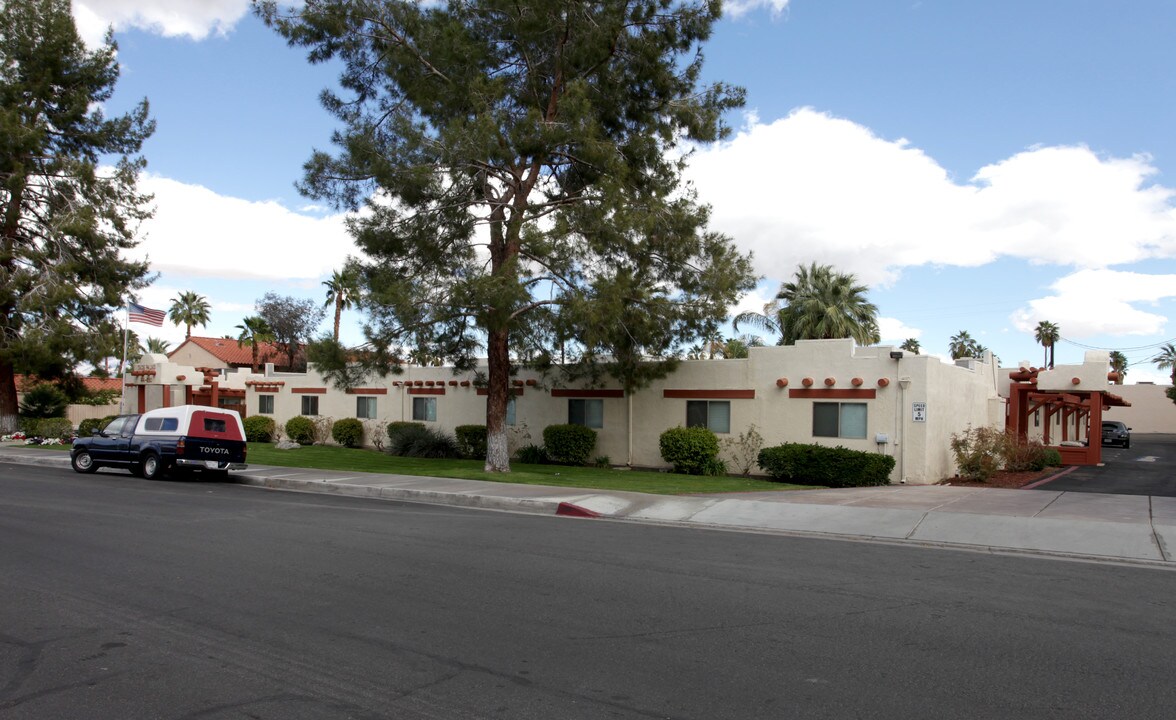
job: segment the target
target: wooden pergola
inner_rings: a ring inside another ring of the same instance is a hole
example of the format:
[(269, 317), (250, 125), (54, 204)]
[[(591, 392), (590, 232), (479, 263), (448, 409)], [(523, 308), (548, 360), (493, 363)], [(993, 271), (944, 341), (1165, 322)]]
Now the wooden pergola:
[[(1037, 385), (1038, 368), (1022, 368), (1010, 374), (1011, 385), (1006, 418), (1006, 428), (1015, 432), (1019, 439), (1027, 441), (1030, 417), (1040, 411), (1042, 419), (1043, 444), (1059, 450), (1064, 465), (1098, 465), (1101, 461), (1101, 428), (1103, 411), (1108, 408), (1130, 406), (1123, 398), (1105, 391), (1057, 390), (1038, 390)], [(1060, 418), (1061, 438), (1051, 438), (1054, 416)], [(1071, 425), (1074, 429), (1074, 437), (1070, 437)], [(1078, 385), (1078, 378), (1074, 378), (1074, 384)]]

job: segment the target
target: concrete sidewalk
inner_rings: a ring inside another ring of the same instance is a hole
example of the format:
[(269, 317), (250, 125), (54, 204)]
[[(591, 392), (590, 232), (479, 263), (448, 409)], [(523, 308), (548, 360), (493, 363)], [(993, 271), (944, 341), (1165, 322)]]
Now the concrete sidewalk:
[[(230, 477), (239, 483), (269, 488), (541, 514), (557, 514), (693, 527), (792, 534), (1116, 561), (1176, 568), (1171, 549), (1176, 541), (1176, 498), (1048, 491), (1048, 485), (1036, 490), (931, 486), (909, 486), (684, 496), (674, 496), (384, 474), (352, 473), (254, 465)], [(7, 445), (0, 448), (0, 461), (69, 467), (67, 455)]]

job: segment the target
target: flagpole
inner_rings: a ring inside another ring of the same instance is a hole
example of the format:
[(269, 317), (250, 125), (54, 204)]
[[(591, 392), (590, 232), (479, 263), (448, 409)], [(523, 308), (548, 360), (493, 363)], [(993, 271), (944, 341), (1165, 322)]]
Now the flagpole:
[(125, 395), (126, 389), (124, 375), (124, 368), (126, 360), (129, 331), (129, 305), (124, 304), (125, 315), (124, 332), (124, 341), (122, 351), (122, 356), (119, 366), (119, 378), (121, 382), (122, 390), (120, 393), (120, 404), (119, 415), (123, 414), (125, 403)]

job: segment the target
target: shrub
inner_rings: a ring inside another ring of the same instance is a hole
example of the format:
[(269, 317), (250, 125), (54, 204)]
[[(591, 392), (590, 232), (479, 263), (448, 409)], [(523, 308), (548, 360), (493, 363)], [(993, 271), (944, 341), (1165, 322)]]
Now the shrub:
[(19, 406), (19, 412), (21, 416), (32, 419), (55, 418), (62, 417), (69, 402), (67, 395), (55, 385), (50, 383), (39, 383), (26, 392)]
[(321, 445), (325, 445), (332, 436), (332, 430), (334, 423), (334, 418), (326, 416), (315, 416), (310, 418), (313, 429), (312, 435), (314, 444)]
[(25, 421), (25, 434), (31, 437), (53, 438), (67, 440), (73, 436), (73, 425), (67, 418), (61, 417), (51, 418), (29, 419)]
[(487, 454), (487, 427), (483, 425), (460, 425), (455, 428), (455, 436), (459, 451), (463, 457), (474, 459), (485, 459)]
[(1060, 451), (1055, 448), (1048, 447), (1044, 449), (1044, 456), (1047, 467), (1059, 467), (1062, 463), (1062, 457)]
[(543, 447), (532, 443), (521, 447), (517, 452), (517, 459), (520, 463), (527, 464), (542, 464), (548, 461), (546, 451)]
[(718, 467), (713, 461), (718, 460), (719, 442), (715, 433), (704, 427), (679, 427), (664, 430), (659, 439), (659, 446), (662, 458), (673, 466), (673, 472), (693, 475), (714, 474), (722, 474), (713, 471)]
[(593, 459), (593, 466), (600, 469), (607, 469), (611, 468), (611, 462), (610, 457), (606, 455), (602, 455)]
[(425, 423), (408, 421), (395, 421), (387, 423), (385, 429), (386, 437), (390, 445), (395, 442), (398, 435), (404, 432), (415, 432), (416, 430), (425, 428)]
[(256, 442), (267, 443), (272, 441), (276, 424), (272, 418), (264, 415), (254, 415), (248, 417), (243, 421), (246, 439), (248, 442)]
[(952, 434), (950, 442), (950, 447), (955, 458), (960, 476), (968, 480), (986, 482), (1000, 469), (1003, 463), (1004, 448), (1007, 438), (1005, 433), (990, 427), (979, 427)]
[(842, 447), (830, 447), (814, 444), (786, 443), (761, 450), (757, 461), (759, 466), (774, 479), (832, 487), (854, 487), (888, 485), (890, 474), (895, 465), (895, 458), (887, 455), (852, 450)]
[[(445, 432), (427, 427), (420, 423), (389, 423), (389, 433), (388, 452), (394, 456), (428, 458), (458, 458), (459, 454), (456, 440)], [(394, 424), (399, 425), (393, 434), (390, 427)]]
[(84, 437), (90, 436), (94, 430), (99, 430), (109, 422), (109, 418), (87, 418), (80, 421), (78, 429), (79, 436)]
[(314, 443), (314, 437), (315, 429), (314, 424), (310, 418), (305, 416), (294, 416), (285, 423), (285, 434), (290, 441), (303, 445), (310, 445)]
[(356, 447), (362, 444), (364, 427), (362, 422), (358, 419), (354, 418), (344, 418), (337, 421), (332, 425), (331, 432), (331, 437), (336, 443), (345, 447)]
[(385, 426), (382, 422), (374, 420), (365, 420), (363, 423), (363, 432), (369, 443), (378, 451), (382, 451), (385, 446), (386, 436)]
[(573, 465), (585, 465), (596, 444), (596, 431), (581, 425), (569, 424), (560, 424), (546, 427), (543, 432), (544, 446), (548, 457), (555, 463)]
[(1039, 440), (1021, 441), (1012, 434), (1007, 434), (1003, 449), (1004, 465), (1005, 470), (1012, 472), (1039, 471), (1043, 470), (1047, 466), (1045, 447)]
[(744, 476), (750, 475), (751, 469), (756, 463), (758, 456), (763, 444), (763, 437), (758, 431), (756, 425), (752, 424), (747, 430), (734, 438), (728, 437), (722, 441), (723, 446), (731, 453), (731, 460), (737, 470)]

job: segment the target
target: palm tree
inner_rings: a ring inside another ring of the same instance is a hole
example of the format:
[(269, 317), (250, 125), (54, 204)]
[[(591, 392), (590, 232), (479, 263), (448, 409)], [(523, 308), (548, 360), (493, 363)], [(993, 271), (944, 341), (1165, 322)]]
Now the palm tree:
[(858, 283), (855, 274), (836, 272), (832, 266), (813, 263), (809, 267), (799, 266), (792, 280), (783, 284), (775, 298), (782, 303), (778, 315), (782, 344), (793, 344), (800, 339), (821, 339), (852, 338), (863, 346), (876, 341), (878, 333), (877, 318), (877, 307), (866, 299), (867, 287)]
[(348, 268), (341, 271), (334, 271), (330, 280), (321, 283), (327, 288), (325, 307), (334, 304), (334, 339), (337, 343), (339, 337), (341, 312), (354, 306), (356, 298), (359, 292), (358, 287), (358, 280), (354, 272)]
[(1113, 372), (1117, 373), (1118, 376), (1114, 384), (1123, 385), (1128, 369), (1128, 361), (1125, 355), (1121, 352), (1116, 350), (1110, 353), (1110, 367)]
[(956, 360), (963, 358), (975, 358), (977, 349), (982, 348), (977, 343), (975, 338), (967, 333), (969, 331), (961, 331), (956, 334), (951, 336), (951, 340), (948, 345), (948, 351), (951, 355), (951, 359)]
[(259, 316), (251, 316), (243, 319), (243, 323), (235, 327), (241, 332), (237, 339), (239, 348), (247, 342), (252, 346), (251, 372), (259, 372), (259, 352), (258, 345), (262, 342), (272, 342), (274, 338), (272, 331), (265, 319)]
[(172, 299), (172, 304), (167, 314), (174, 324), (186, 326), (186, 338), (191, 338), (191, 330), (193, 326), (206, 326), (210, 319), (210, 306), (206, 298), (192, 291), (187, 291)]
[(1171, 377), (1172, 385), (1176, 388), (1176, 346), (1172, 342), (1161, 346), (1160, 352), (1151, 360), (1160, 369), (1171, 369)]
[(170, 346), (170, 342), (162, 339), (152, 337), (148, 337), (144, 349), (148, 353), (153, 353), (166, 354), (168, 351)]
[(916, 355), (920, 354), (921, 347), (919, 341), (915, 338), (909, 338), (904, 341), (900, 347), (900, 349), (912, 353)]
[(1045, 353), (1043, 360), (1043, 365), (1051, 369), (1054, 367), (1054, 347), (1056, 343), (1060, 338), (1060, 328), (1055, 324), (1048, 321), (1040, 321), (1034, 332), (1035, 340), (1042, 345)]

